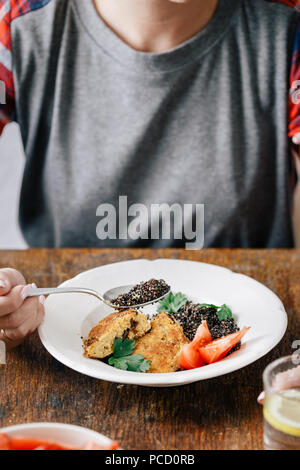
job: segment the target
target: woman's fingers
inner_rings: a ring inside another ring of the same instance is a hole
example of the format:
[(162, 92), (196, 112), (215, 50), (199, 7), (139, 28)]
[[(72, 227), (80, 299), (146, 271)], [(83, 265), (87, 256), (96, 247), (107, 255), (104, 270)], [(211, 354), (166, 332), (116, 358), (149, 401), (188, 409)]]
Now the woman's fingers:
[[(23, 340), (27, 336), (36, 330), (36, 329), (41, 323), (44, 317), (44, 307), (39, 298), (31, 298), (24, 301), (23, 305), (15, 312), (7, 317), (0, 319), (0, 326), (5, 332), (5, 334), (10, 341), (14, 342)], [(3, 325), (8, 325), (6, 326), (2, 326), (3, 319), (4, 321)]]
[(29, 317), (34, 313), (37, 307), (38, 302), (38, 298), (31, 298), (24, 301), (22, 299), (22, 304), (11, 313), (5, 315), (0, 317), (0, 329), (13, 329), (17, 328)]
[(38, 327), (44, 318), (44, 297), (28, 297), (29, 290), (33, 287), (37, 287), (33, 284), (29, 285), (25, 285), (25, 280), (22, 274), (15, 270), (8, 268), (0, 269), (0, 322), (1, 340), (4, 340), (8, 348), (15, 347)]
[(17, 287), (13, 287), (9, 293), (0, 297), (0, 318), (4, 316), (14, 312), (20, 308), (23, 303), (25, 299), (26, 291), (27, 293), (26, 287), (22, 286), (15, 286)]
[(25, 279), (23, 275), (18, 271), (14, 269), (10, 268), (2, 268), (4, 269), (0, 269), (0, 296), (7, 295), (5, 294), (9, 293), (12, 288), (18, 285), (25, 285)]
[(20, 286), (13, 287), (9, 293), (5, 295), (0, 296), (0, 318), (4, 316), (12, 313), (19, 309), (23, 303), (27, 296), (28, 292), (32, 285), (24, 286), (22, 285)]
[(4, 271), (5, 270), (0, 270), (0, 296), (5, 295), (10, 291), (12, 287), (11, 283), (10, 278)]

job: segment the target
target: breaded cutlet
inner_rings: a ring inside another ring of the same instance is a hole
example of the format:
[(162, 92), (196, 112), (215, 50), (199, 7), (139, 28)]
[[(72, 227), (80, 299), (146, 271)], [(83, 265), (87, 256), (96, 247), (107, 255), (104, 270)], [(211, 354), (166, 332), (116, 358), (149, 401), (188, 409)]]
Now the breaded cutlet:
[(84, 341), (85, 351), (85, 356), (99, 359), (107, 357), (113, 353), (114, 341), (117, 338), (122, 338), (135, 339), (139, 338), (149, 331), (151, 327), (146, 315), (133, 309), (132, 309), (115, 312), (109, 315), (102, 320), (90, 331), (88, 339)]
[(190, 342), (189, 341), (184, 334), (182, 328), (174, 318), (165, 313), (159, 313), (151, 322), (151, 331), (136, 341), (136, 346), (133, 354), (140, 354), (150, 363), (150, 368), (148, 372), (153, 373), (163, 373), (174, 372), (179, 369), (179, 359), (181, 351), (184, 345)]

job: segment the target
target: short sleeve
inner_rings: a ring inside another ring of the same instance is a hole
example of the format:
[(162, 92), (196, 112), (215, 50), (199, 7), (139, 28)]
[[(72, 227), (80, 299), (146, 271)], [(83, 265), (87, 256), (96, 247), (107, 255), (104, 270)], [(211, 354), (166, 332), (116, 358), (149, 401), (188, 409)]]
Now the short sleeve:
[(289, 109), (289, 137), (293, 137), (300, 132), (300, 18), (296, 27), (294, 39), (293, 44), (292, 56), (292, 60), (290, 72), (290, 86)]
[[(33, 11), (41, 8), (51, 2), (51, 0), (0, 0), (0, 136), (7, 123), (15, 119), (15, 93), (13, 76), (12, 63), (13, 63), (12, 56), (11, 25), (12, 21), (17, 18), (25, 15)], [(3, 99), (3, 95), (5, 95), (5, 99)]]
[(11, 0), (0, 0), (0, 82), (0, 136), (6, 124), (14, 119), (15, 103), (15, 94), (13, 81), (12, 66), (11, 31), (10, 33), (11, 15)]
[[(299, 19), (296, 25), (293, 41), (291, 60), (291, 65), (289, 75), (289, 80), (290, 90), (288, 102), (288, 136), (292, 139), (296, 134), (300, 133), (300, 16), (299, 14)], [(292, 8), (299, 13), (300, 13), (300, 0), (267, 0), (276, 3), (282, 3)]]

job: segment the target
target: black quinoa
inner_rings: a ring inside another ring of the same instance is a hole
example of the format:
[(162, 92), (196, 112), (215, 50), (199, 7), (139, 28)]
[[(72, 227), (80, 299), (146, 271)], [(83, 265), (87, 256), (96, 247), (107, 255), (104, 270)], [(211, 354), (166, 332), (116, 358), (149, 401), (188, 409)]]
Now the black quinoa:
[(132, 306), (149, 302), (154, 301), (162, 296), (168, 292), (170, 288), (164, 280), (151, 279), (151, 280), (138, 284), (135, 286), (127, 293), (120, 295), (111, 301), (116, 305), (123, 307)]
[[(198, 328), (205, 319), (213, 340), (236, 332), (240, 330), (236, 322), (233, 318), (221, 321), (219, 319), (217, 313), (217, 309), (212, 307), (200, 307), (201, 305), (188, 302), (174, 314), (175, 318), (182, 327), (185, 335), (191, 341), (192, 341)], [(239, 343), (231, 352), (234, 350), (239, 349), (240, 345)]]

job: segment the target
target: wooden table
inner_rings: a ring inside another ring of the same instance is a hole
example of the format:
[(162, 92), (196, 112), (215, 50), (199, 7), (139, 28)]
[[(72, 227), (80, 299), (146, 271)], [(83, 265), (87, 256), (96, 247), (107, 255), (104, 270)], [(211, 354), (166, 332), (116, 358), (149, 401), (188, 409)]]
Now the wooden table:
[(119, 250), (75, 249), (52, 250), (0, 251), (0, 266), (14, 267), (23, 272), (28, 282), (36, 282), (39, 287), (54, 286), (82, 271), (97, 266), (128, 259), (146, 258), (153, 259), (162, 257), (200, 261), (226, 266), (235, 271), (247, 274), (268, 286), (282, 299), (289, 316), (289, 327), (283, 341), (268, 355), (250, 366), (225, 376), (177, 388), (156, 389), (110, 383), (84, 376), (60, 364), (44, 349), (36, 333), (21, 346), (8, 354), (6, 365), (0, 366), (0, 427), (24, 422), (45, 421), (72, 423), (92, 428), (120, 441), (124, 449), (259, 449), (263, 448), (262, 410), (255, 400), (262, 388), (261, 375), (266, 365), (279, 356), (292, 353), (291, 345), (294, 340), (300, 339), (300, 250), (204, 250), (198, 251), (172, 250)]

